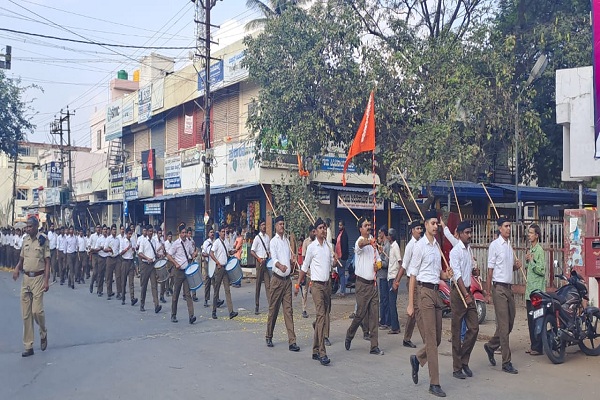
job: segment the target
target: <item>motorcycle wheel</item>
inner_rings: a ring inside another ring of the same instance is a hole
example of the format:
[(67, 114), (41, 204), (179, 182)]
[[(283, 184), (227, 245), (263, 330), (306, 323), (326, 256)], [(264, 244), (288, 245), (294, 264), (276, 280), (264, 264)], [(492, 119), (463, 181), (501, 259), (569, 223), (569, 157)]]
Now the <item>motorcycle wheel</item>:
[(580, 348), (583, 353), (589, 356), (596, 356), (600, 355), (600, 335), (598, 331), (598, 323), (599, 319), (597, 314), (592, 316), (587, 315), (583, 321), (581, 329), (586, 335), (585, 339), (584, 339), (578, 343)]
[(337, 293), (337, 292), (339, 288), (339, 279), (332, 279), (332, 292), (330, 293), (334, 294)]
[(486, 306), (485, 302), (481, 301), (476, 301), (476, 306), (478, 317), (478, 323), (482, 325), (485, 321), (486, 315)]
[(541, 335), (544, 352), (553, 364), (560, 364), (564, 362), (565, 357), (566, 343), (560, 339), (555, 316), (553, 315), (548, 315), (544, 318), (542, 331)]

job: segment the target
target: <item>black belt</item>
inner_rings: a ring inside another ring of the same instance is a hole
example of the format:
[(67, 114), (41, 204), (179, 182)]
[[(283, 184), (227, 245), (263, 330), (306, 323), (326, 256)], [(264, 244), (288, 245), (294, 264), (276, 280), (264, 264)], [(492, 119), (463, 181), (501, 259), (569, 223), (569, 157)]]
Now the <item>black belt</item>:
[(418, 281), (417, 284), (420, 286), (433, 290), (438, 290), (439, 286), (438, 284), (435, 284), (427, 282), (422, 282)]
[(290, 275), (289, 275), (285, 277), (283, 277), (275, 273), (273, 273), (273, 276), (281, 280), (286, 280), (290, 278)]
[(356, 280), (362, 283), (371, 285), (372, 284), (374, 283), (374, 280), (368, 280), (361, 277), (357, 275), (356, 276)]
[(493, 285), (496, 286), (502, 286), (508, 288), (509, 290), (512, 286), (511, 284), (500, 282), (495, 282), (494, 280)]
[(312, 284), (313, 283), (319, 284), (325, 286), (330, 282), (328, 281), (319, 281), (311, 280)]
[(31, 278), (39, 276), (45, 273), (45, 271), (43, 270), (39, 271), (31, 272), (23, 271), (24, 275), (25, 275)]

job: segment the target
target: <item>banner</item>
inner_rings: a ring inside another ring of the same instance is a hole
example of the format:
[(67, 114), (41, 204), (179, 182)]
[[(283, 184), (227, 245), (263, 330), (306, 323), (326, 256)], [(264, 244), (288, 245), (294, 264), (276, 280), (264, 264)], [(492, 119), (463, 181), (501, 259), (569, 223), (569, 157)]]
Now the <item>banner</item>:
[(155, 167), (156, 165), (155, 156), (155, 152), (154, 148), (149, 150), (141, 151), (142, 169), (142, 180), (154, 180), (156, 175)]
[(191, 148), (181, 151), (181, 165), (182, 167), (186, 167), (190, 166), (197, 165), (199, 164), (201, 159), (201, 155), (199, 150), (195, 148)]
[(193, 134), (193, 115), (187, 116), (189, 115), (185, 115), (184, 122), (184, 134), (188, 134), (189, 135)]
[[(346, 204), (345, 206), (343, 202), (338, 198), (337, 201), (337, 208), (346, 208), (346, 205), (351, 209), (358, 209), (373, 210), (373, 197), (366, 192), (362, 193), (358, 192), (338, 192), (338, 196), (342, 198)], [(384, 210), (384, 203), (383, 199), (377, 198), (376, 210)]]
[(126, 201), (134, 200), (138, 198), (138, 178), (136, 177), (134, 178), (126, 178), (125, 181), (125, 187), (124, 196)]
[[(211, 87), (211, 91), (215, 90), (221, 87), (224, 80), (224, 76), (223, 61), (221, 60), (216, 63), (211, 65), (209, 72), (209, 80)], [(198, 74), (198, 91), (204, 91), (205, 85), (205, 72), (203, 68)]]
[(114, 139), (122, 137), (122, 98), (112, 102), (107, 105), (106, 110), (105, 135), (105, 141), (110, 141)]
[(131, 95), (127, 95), (129, 96), (124, 97), (122, 101), (123, 105), (122, 106), (122, 123), (124, 124), (128, 123), (132, 123), (134, 119), (134, 110), (135, 96)]
[(165, 170), (164, 173), (164, 189), (174, 189), (181, 188), (181, 160), (180, 156), (165, 158), (164, 165)]
[(152, 92), (152, 86), (153, 85), (149, 84), (144, 87), (139, 89), (138, 94), (138, 123), (142, 123), (150, 119), (152, 110), (151, 108)]
[(47, 180), (57, 181), (61, 182), (62, 180), (62, 167), (60, 162), (53, 161), (47, 164), (46, 165)]
[(157, 203), (145, 203), (144, 206), (144, 214), (147, 215), (160, 215), (162, 214), (162, 210), (161, 203), (159, 202)]

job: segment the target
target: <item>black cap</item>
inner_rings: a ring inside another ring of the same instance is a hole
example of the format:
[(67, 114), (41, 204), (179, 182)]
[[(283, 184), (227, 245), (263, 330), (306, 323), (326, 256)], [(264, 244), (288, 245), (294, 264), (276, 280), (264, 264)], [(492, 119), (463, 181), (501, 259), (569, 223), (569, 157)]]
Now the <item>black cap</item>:
[(430, 210), (426, 211), (424, 216), (424, 220), (427, 221), (434, 218), (436, 219), (438, 218), (437, 211), (435, 210)]
[(466, 220), (464, 220), (459, 223), (457, 227), (457, 231), (460, 232), (464, 231), (464, 230), (472, 228), (472, 225), (470, 221)]
[(280, 215), (276, 217), (274, 221), (276, 223), (280, 222), (285, 221), (284, 216), (282, 215)]
[(322, 218), (318, 217), (313, 226), (314, 226), (315, 229), (321, 225), (326, 225), (326, 223)]
[(499, 217), (497, 221), (497, 225), (500, 227), (501, 226), (506, 222), (511, 222), (507, 219), (509, 218), (503, 217)]
[(417, 227), (421, 226), (421, 221), (419, 220), (413, 220), (409, 225), (409, 229), (411, 229), (411, 230)]

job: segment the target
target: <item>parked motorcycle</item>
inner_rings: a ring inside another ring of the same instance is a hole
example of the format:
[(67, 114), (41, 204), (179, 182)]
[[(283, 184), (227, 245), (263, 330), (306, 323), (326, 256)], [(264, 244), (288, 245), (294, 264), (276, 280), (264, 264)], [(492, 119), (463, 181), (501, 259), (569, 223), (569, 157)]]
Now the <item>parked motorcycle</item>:
[[(473, 276), (471, 279), (471, 283), (470, 290), (471, 296), (476, 303), (479, 324), (485, 323), (486, 313), (486, 305), (485, 298), (483, 294), (481, 282), (478, 277)], [(450, 295), (450, 288), (449, 281), (440, 280), (438, 288), (438, 292), (444, 304), (442, 311), (442, 316), (446, 317), (451, 314)]]
[(569, 279), (562, 274), (555, 277), (568, 282), (554, 293), (535, 291), (529, 295), (533, 309), (530, 313), (534, 320), (534, 334), (541, 337), (544, 352), (554, 364), (562, 364), (565, 359), (565, 351), (567, 346), (578, 345), (582, 352), (589, 356), (600, 356), (600, 334), (598, 324), (600, 317), (600, 309), (596, 307), (583, 307), (583, 300), (588, 300), (586, 287), (582, 279), (575, 271), (571, 271)]
[[(354, 261), (354, 257), (348, 263), (346, 267), (347, 274), (348, 274), (346, 282), (346, 289), (353, 289), (355, 286), (356, 277), (355, 272)], [(332, 293), (335, 294), (339, 290), (340, 278), (336, 267), (331, 274)]]

